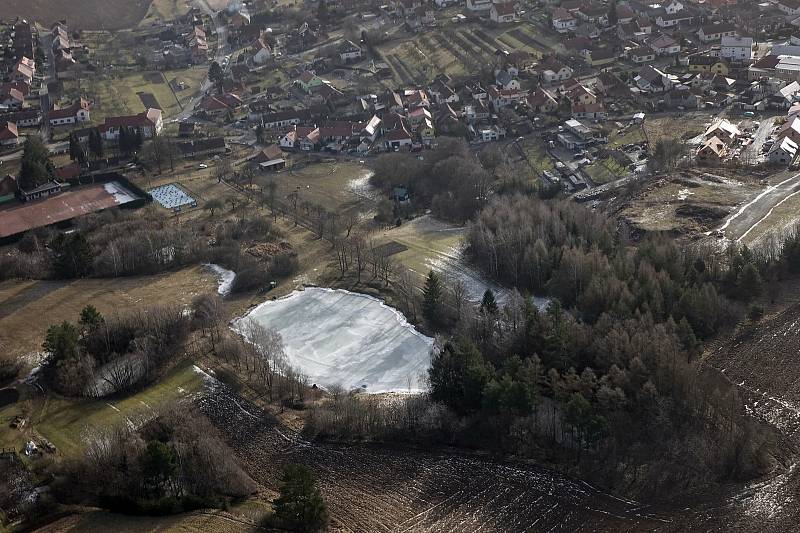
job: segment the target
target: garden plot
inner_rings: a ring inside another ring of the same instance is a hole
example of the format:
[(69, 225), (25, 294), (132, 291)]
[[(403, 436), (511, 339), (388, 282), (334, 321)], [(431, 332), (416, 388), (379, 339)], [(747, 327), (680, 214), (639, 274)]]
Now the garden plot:
[(402, 391), (421, 391), (424, 387), (424, 378), (429, 364), (433, 339), (420, 334), (399, 312), (373, 297), (346, 291), (313, 287), (291, 293), (286, 297), (259, 305), (245, 317), (234, 321), (233, 329), (244, 332), (249, 319), (263, 326), (277, 330), (283, 338), (289, 365), (309, 376), (310, 382), (324, 386), (341, 385), (348, 389), (359, 388), (371, 393)]

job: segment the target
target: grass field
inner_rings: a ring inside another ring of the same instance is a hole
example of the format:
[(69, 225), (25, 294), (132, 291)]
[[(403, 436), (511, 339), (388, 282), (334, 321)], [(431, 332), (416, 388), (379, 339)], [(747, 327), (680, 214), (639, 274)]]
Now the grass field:
[(140, 23), (141, 26), (147, 26), (152, 24), (158, 20), (165, 21), (173, 20), (188, 13), (189, 7), (187, 0), (153, 0), (145, 16)]
[[(102, 123), (107, 116), (135, 114), (146, 110), (138, 93), (150, 93), (156, 98), (166, 118), (176, 115), (181, 111), (181, 106), (166, 81), (159, 83), (152, 83), (147, 73), (137, 73), (111, 78), (106, 78), (87, 84), (88, 95), (94, 102), (91, 118), (94, 123)], [(207, 75), (203, 72), (203, 78)]]
[(101, 313), (110, 314), (148, 305), (158, 302), (188, 305), (194, 295), (206, 292), (216, 287), (216, 278), (200, 266), (152, 276), (134, 277), (114, 279), (87, 279), (67, 281), (8, 281), (0, 283), (0, 344), (3, 348), (0, 357), (22, 357), (33, 364), (32, 355), (39, 351), (44, 334), (50, 325), (66, 320), (76, 321), (82, 308), (89, 303), (95, 305)]
[(589, 176), (596, 185), (604, 184), (618, 179), (628, 174), (628, 170), (619, 165), (613, 158), (610, 157), (604, 160), (599, 160), (592, 164), (587, 166), (583, 169)]
[(461, 245), (467, 227), (452, 226), (429, 217), (421, 217), (396, 228), (388, 229), (382, 232), (379, 240), (386, 243), (395, 242), (402, 244), (408, 249), (392, 256), (392, 259), (415, 272), (419, 276), (420, 284), (428, 273), (433, 263), (453, 255), (453, 251)]
[(136, 26), (142, 19), (150, 6), (151, 0), (3, 0), (0, 4), (0, 18), (12, 18), (18, 16), (34, 20), (48, 27), (59, 20), (67, 19), (71, 29), (96, 29), (117, 30)]
[[(82, 453), (84, 437), (87, 431), (142, 416), (147, 418), (163, 402), (185, 398), (201, 389), (203, 377), (188, 363), (184, 363), (168, 372), (163, 379), (137, 393), (124, 398), (108, 400), (67, 399), (51, 395), (43, 396), (34, 387), (18, 386), (21, 394), (21, 400), (0, 410), (0, 447), (10, 447), (19, 449), (30, 439), (42, 436), (52, 442), (63, 457), (73, 457)], [(16, 415), (24, 415), (29, 420), (22, 431), (11, 429), (8, 422)]]
[(374, 195), (367, 188), (370, 171), (363, 165), (348, 161), (323, 162), (307, 165), (297, 164), (290, 170), (277, 173), (259, 173), (256, 180), (260, 186), (273, 179), (278, 185), (277, 194), (279, 198), (284, 199), (292, 192), (297, 191), (300, 197), (300, 202), (307, 201), (323, 205), (328, 209), (339, 212), (352, 208), (369, 211), (374, 207)]

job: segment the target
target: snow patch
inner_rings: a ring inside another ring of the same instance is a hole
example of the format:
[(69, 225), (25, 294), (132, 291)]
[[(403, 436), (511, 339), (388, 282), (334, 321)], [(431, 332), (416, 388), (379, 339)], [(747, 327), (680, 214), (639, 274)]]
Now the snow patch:
[(236, 272), (224, 268), (216, 264), (210, 263), (204, 263), (204, 266), (216, 274), (219, 283), (218, 288), (218, 293), (223, 296), (226, 296), (230, 294), (233, 282), (236, 276)]
[(301, 291), (296, 291), (281, 299), (262, 303), (245, 316), (232, 322), (233, 329), (242, 334), (245, 330), (246, 320), (251, 319), (263, 326), (275, 329), (282, 336), (289, 364), (309, 377), (311, 382), (324, 386), (339, 384), (349, 389), (360, 388), (370, 393), (421, 391), (425, 388), (424, 378), (430, 362), (430, 353), (435, 341), (417, 331), (400, 312), (373, 297), (343, 290), (312, 287)]

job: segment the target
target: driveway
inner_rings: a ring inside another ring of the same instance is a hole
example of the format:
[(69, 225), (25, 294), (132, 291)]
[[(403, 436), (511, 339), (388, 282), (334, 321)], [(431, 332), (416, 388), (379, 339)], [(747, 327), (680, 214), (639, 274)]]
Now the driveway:
[[(214, 24), (217, 37), (217, 49), (213, 60), (221, 64), (224, 57), (230, 53), (230, 46), (228, 43), (228, 28), (221, 20), (218, 14), (211, 8), (206, 0), (196, 0), (195, 5), (205, 13), (210, 16)], [(200, 88), (198, 96), (192, 99), (188, 105), (186, 105), (180, 114), (168, 122), (180, 122), (190, 118), (206, 93), (211, 89), (212, 85), (211, 81), (206, 78)]]

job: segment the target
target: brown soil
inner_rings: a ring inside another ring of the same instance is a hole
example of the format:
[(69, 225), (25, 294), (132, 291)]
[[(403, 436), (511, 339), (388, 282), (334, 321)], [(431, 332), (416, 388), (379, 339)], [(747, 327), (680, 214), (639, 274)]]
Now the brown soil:
[(21, 17), (33, 20), (49, 27), (59, 20), (66, 19), (71, 29), (119, 30), (136, 26), (146, 14), (152, 0), (3, 0), (0, 4), (0, 17), (5, 18)]

